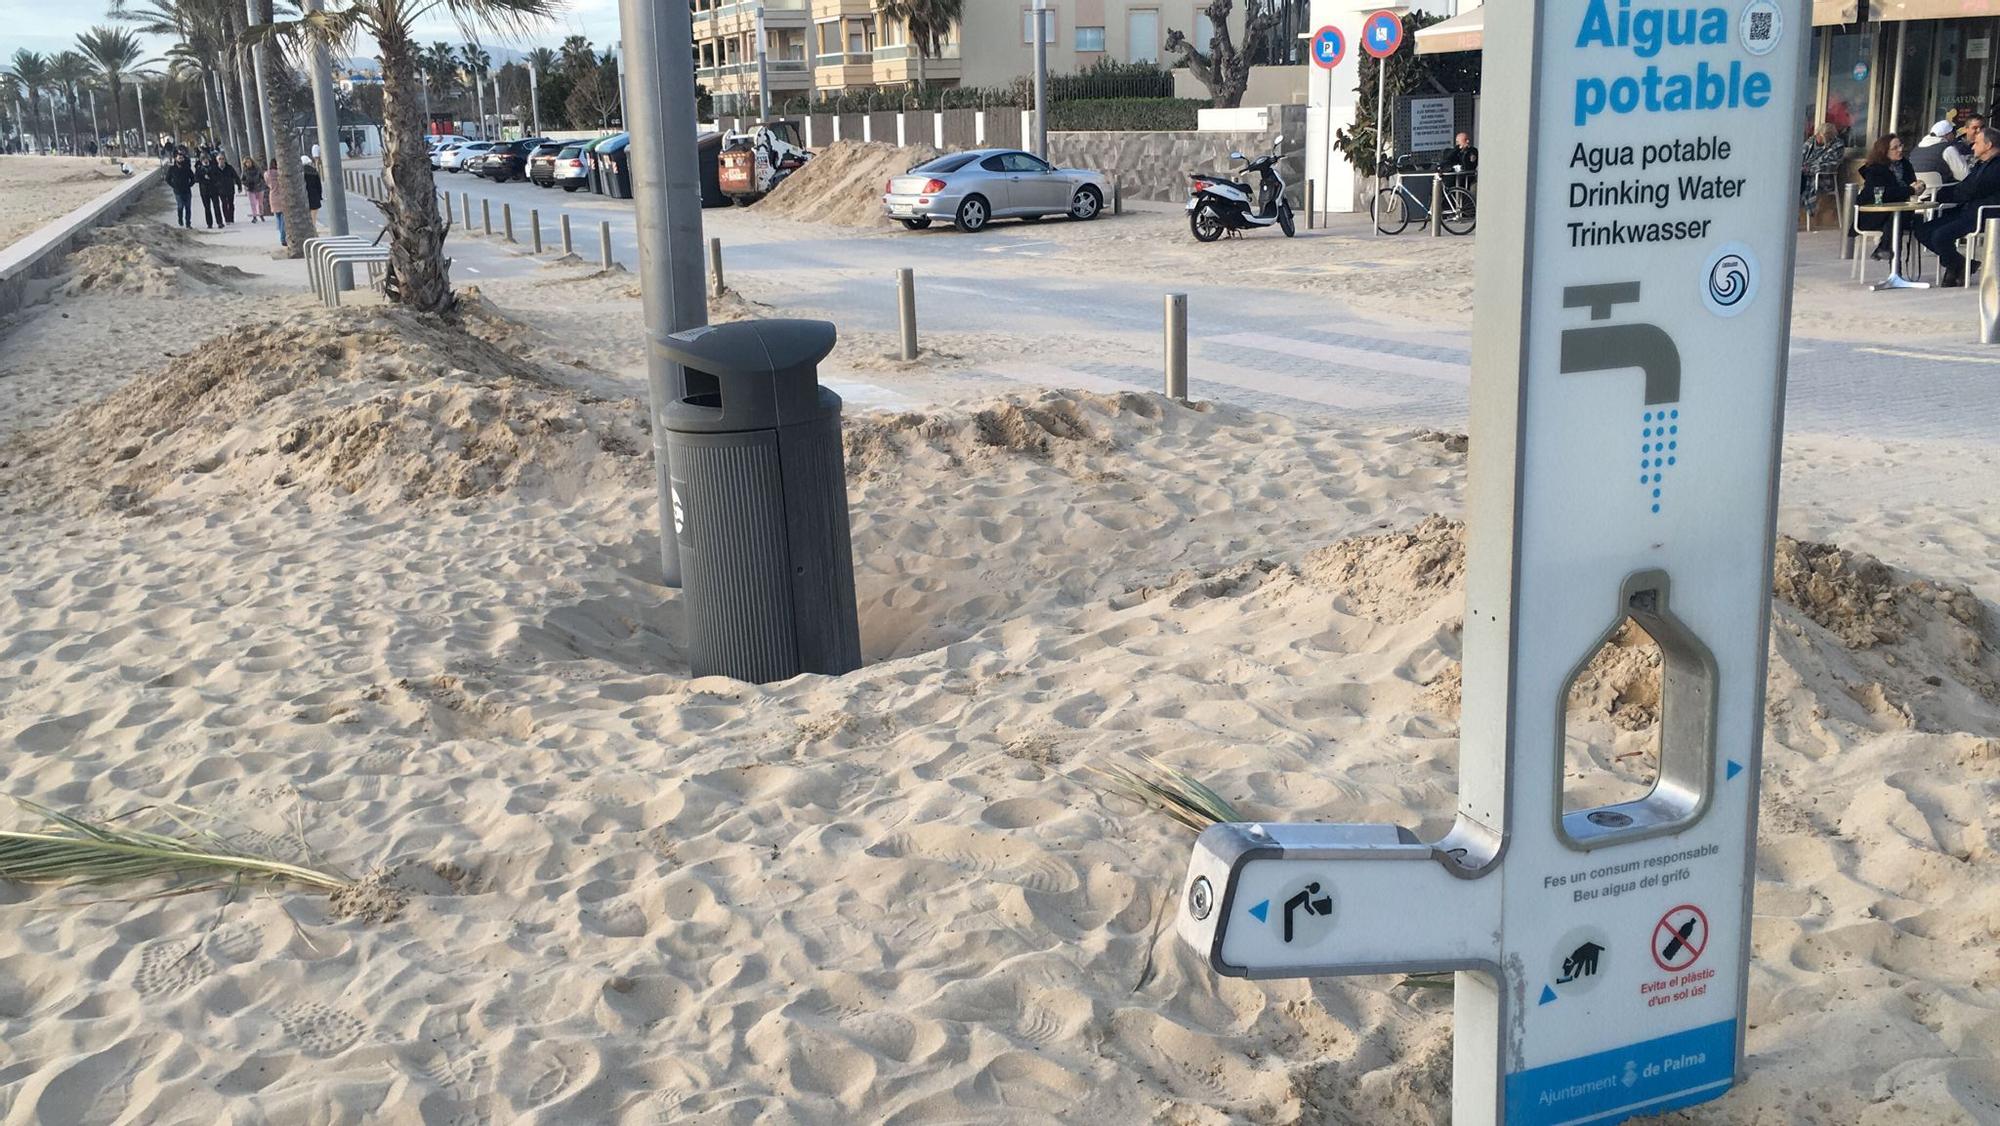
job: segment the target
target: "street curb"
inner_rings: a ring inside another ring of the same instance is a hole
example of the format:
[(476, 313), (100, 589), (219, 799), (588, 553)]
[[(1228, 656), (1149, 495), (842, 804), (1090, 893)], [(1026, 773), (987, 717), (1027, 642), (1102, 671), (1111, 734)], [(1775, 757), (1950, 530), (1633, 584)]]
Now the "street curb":
[(36, 302), (40, 295), (32, 282), (51, 274), (62, 256), (91, 228), (121, 215), (134, 198), (160, 178), (161, 169), (156, 166), (141, 171), (96, 198), (0, 250), (0, 316), (6, 316)]

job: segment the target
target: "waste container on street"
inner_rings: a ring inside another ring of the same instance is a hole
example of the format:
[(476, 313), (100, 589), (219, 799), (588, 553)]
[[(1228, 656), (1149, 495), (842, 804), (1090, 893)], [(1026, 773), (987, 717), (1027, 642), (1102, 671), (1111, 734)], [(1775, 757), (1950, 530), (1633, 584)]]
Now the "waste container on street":
[(612, 137), (598, 147), (597, 154), (603, 169), (603, 192), (611, 198), (627, 199), (632, 198), (632, 176), (630, 158), (631, 134), (622, 133)]
[(661, 412), (669, 472), (669, 514), (680, 549), (691, 675), (725, 675), (761, 684), (805, 673), (841, 674), (859, 667), (861, 660), (841, 433), (841, 399), (818, 383), (817, 366), (837, 340), (833, 324), (806, 320), (754, 320), (692, 329), (666, 337), (662, 350), (685, 369), (686, 393)]

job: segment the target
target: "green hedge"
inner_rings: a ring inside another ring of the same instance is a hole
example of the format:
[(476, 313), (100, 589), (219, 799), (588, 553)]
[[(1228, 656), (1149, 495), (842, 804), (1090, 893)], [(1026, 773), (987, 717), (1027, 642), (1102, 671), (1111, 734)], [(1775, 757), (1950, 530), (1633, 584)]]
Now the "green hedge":
[(1143, 98), (1090, 99), (1051, 103), (1048, 128), (1063, 131), (1177, 131), (1194, 130), (1197, 126), (1197, 112), (1208, 104), (1204, 99)]

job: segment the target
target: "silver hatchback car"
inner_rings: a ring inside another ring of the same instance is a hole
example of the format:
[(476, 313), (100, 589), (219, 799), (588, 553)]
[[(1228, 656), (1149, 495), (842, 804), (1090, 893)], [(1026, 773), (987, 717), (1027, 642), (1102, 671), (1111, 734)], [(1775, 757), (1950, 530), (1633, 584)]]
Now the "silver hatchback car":
[(1055, 167), (1029, 153), (1010, 149), (982, 149), (943, 155), (888, 180), (883, 197), (886, 215), (913, 230), (928, 228), (934, 220), (951, 221), (962, 231), (978, 231), (994, 218), (1064, 215), (1086, 221), (1100, 214), (1110, 193), (1108, 179), (1094, 170)]

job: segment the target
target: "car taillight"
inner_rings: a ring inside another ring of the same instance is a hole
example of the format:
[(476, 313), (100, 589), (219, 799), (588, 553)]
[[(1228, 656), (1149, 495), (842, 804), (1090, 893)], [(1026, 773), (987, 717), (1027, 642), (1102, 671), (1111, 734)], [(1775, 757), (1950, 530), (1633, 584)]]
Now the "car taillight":
[(935, 193), (943, 191), (947, 186), (945, 182), (937, 179), (931, 179), (927, 181), (922, 190), (925, 193)]
[(892, 194), (893, 186), (893, 180), (885, 181), (884, 194)]

